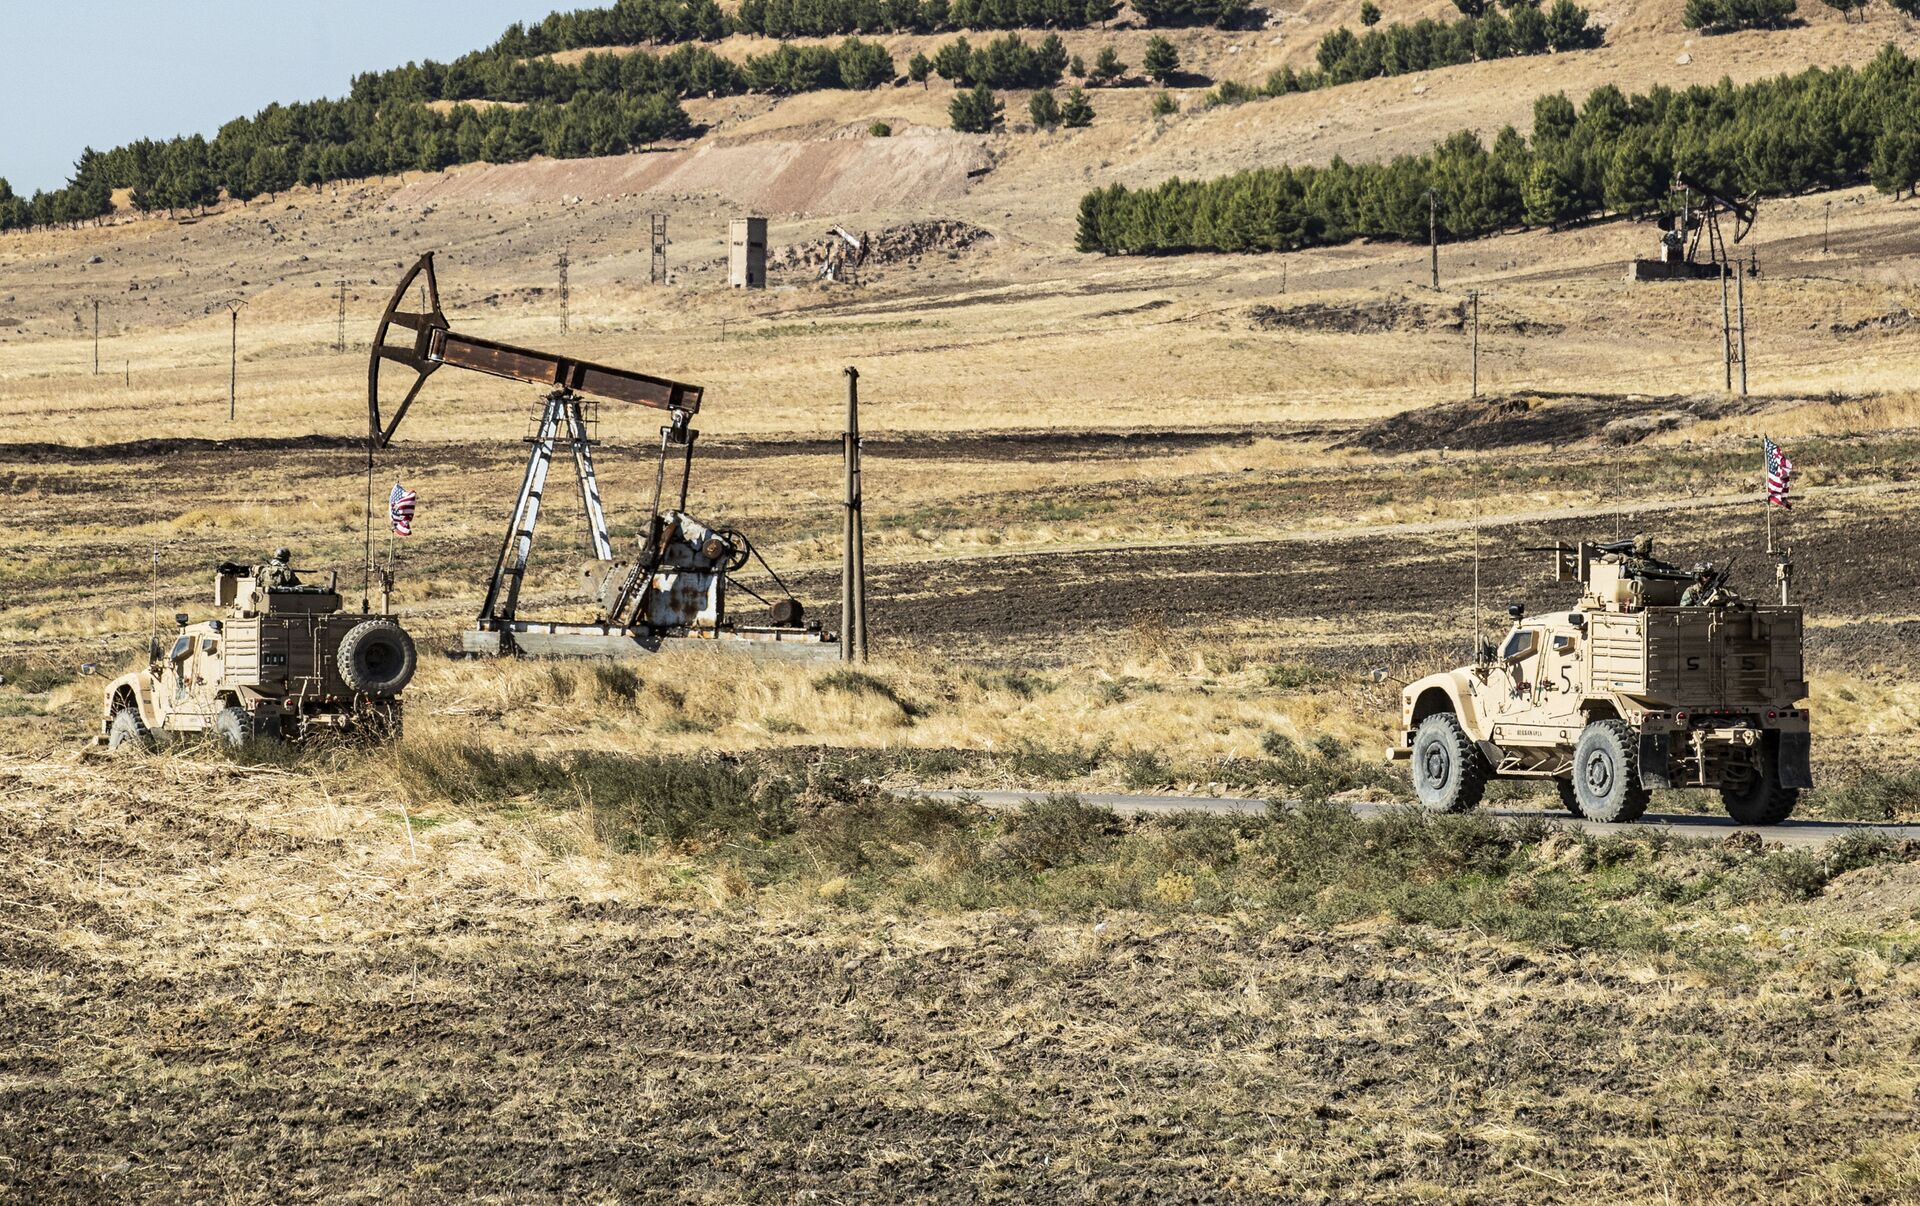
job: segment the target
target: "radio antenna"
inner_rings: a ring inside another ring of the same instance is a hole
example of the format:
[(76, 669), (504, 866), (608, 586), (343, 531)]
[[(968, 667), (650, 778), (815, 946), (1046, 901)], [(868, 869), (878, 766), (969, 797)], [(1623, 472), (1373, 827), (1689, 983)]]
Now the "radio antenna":
[(1471, 535), (1473, 567), (1472, 633), (1469, 654), (1477, 663), (1479, 657), (1480, 639), (1482, 627), (1480, 596), (1480, 553), (1478, 539), (1478, 506), (1477, 501), (1472, 512)]

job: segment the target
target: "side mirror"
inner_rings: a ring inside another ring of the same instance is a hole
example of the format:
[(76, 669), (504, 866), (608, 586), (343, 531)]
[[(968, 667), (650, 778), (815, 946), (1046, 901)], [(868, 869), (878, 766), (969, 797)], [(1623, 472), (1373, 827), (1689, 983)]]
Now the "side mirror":
[(1523, 604), (1517, 603), (1510, 604), (1507, 610), (1510, 617), (1516, 622), (1522, 619), (1525, 614), (1525, 608)]
[(1583, 613), (1575, 612), (1569, 614), (1568, 620), (1571, 625), (1578, 629), (1584, 629), (1587, 623), (1587, 619)]
[(177, 626), (184, 627), (189, 623), (189, 615), (186, 613), (175, 613), (174, 618)]
[(208, 622), (208, 626), (210, 631), (216, 634), (222, 632), (222, 622), (217, 619)]

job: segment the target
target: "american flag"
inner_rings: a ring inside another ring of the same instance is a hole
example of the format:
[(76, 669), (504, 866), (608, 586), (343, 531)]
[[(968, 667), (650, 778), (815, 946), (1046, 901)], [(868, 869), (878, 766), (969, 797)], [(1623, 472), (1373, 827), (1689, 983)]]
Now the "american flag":
[(396, 483), (391, 491), (389, 503), (390, 516), (393, 532), (399, 536), (410, 536), (417, 494)]
[(1794, 467), (1784, 450), (1769, 438), (1763, 435), (1763, 442), (1765, 462), (1765, 484), (1768, 503), (1790, 509), (1790, 488)]

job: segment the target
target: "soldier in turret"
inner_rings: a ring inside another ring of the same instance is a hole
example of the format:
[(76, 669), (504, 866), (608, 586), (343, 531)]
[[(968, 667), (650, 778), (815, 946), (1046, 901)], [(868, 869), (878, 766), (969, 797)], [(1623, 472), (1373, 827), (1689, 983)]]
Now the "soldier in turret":
[(1693, 568), (1694, 580), (1681, 595), (1680, 606), (1688, 607), (1701, 606), (1711, 606), (1726, 602), (1726, 593), (1722, 588), (1720, 578), (1711, 563), (1697, 563)]
[(291, 550), (285, 547), (276, 549), (270, 562), (255, 568), (256, 583), (264, 589), (284, 589), (300, 586), (300, 579), (290, 564)]

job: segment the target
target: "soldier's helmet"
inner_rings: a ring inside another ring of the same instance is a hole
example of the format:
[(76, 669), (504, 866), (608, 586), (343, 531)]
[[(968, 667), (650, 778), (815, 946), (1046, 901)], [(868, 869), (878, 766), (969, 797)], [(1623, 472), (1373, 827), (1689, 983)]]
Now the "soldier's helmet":
[(1696, 579), (1704, 579), (1709, 577), (1715, 572), (1711, 563), (1696, 563), (1693, 567), (1693, 573)]
[(290, 561), (291, 555), (291, 549), (282, 547), (275, 550), (273, 557), (274, 562), (286, 562)]

